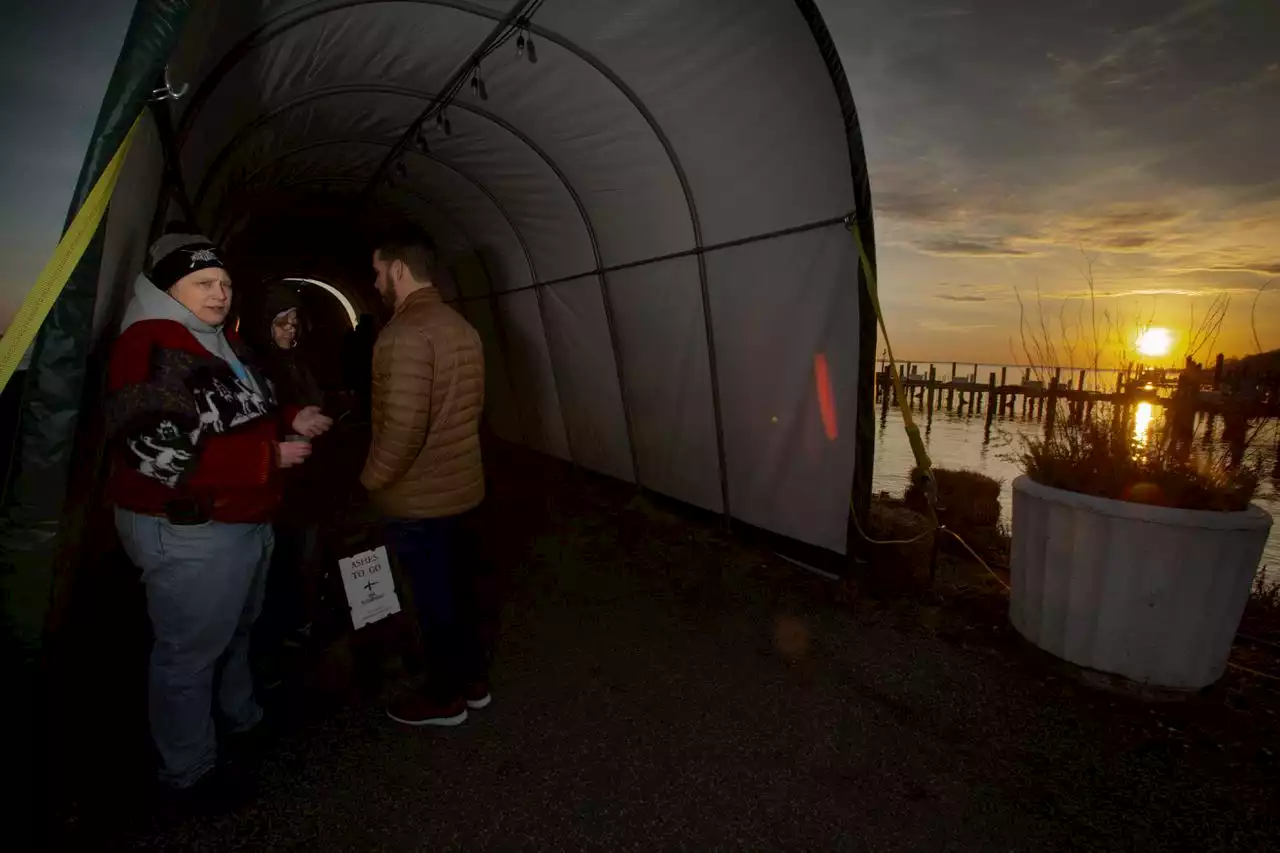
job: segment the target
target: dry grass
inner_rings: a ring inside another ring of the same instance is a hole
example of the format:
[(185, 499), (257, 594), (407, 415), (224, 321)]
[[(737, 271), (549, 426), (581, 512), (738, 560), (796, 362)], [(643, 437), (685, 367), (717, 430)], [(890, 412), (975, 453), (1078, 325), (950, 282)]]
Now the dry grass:
[(1240, 632), (1248, 636), (1263, 638), (1271, 648), (1274, 658), (1280, 651), (1280, 580), (1268, 571), (1268, 567), (1264, 566), (1255, 576), (1253, 588), (1240, 627)]
[[(1164, 428), (1144, 442), (1137, 441), (1123, 412), (1102, 405), (1072, 419), (1066, 405), (1058, 404), (1042, 438), (1030, 440), (1019, 460), (1025, 472), (1038, 483), (1067, 491), (1131, 502), (1187, 509), (1231, 512), (1246, 509), (1257, 488), (1257, 472), (1229, 454), (1217, 456), (1194, 447), (1189, 435), (1179, 435), (1167, 419)], [(1088, 291), (1087, 307), (1081, 300), (1064, 300), (1058, 307), (1059, 334), (1054, 333), (1038, 288), (1034, 314), (1014, 288), (1020, 310), (1019, 328), (1023, 355), (1031, 365), (1072, 364), (1081, 356), (1092, 371), (1088, 378), (1096, 386), (1107, 355), (1115, 356), (1114, 366), (1126, 372), (1134, 369), (1138, 355), (1132, 349), (1140, 334), (1152, 327), (1154, 312), (1132, 324), (1121, 315), (1099, 310), (1093, 258), (1082, 251), (1085, 265), (1082, 272)], [(1219, 295), (1198, 320), (1192, 305), (1184, 355), (1190, 360), (1214, 352), (1231, 304), (1229, 296)], [(1186, 402), (1174, 404), (1181, 411), (1186, 411)], [(1188, 385), (1186, 393), (1193, 396), (1196, 389)], [(1086, 306), (1089, 310), (1089, 322), (1084, 320)], [(1248, 448), (1256, 433), (1244, 443)]]
[[(989, 558), (1002, 566), (1007, 562), (1008, 546), (1008, 534), (1001, 527), (1000, 482), (983, 474), (967, 469), (933, 469), (938, 493), (937, 517), (940, 523), (960, 536), (985, 559)], [(916, 512), (927, 515), (927, 500), (922, 487), (918, 468), (911, 471), (911, 484), (905, 495), (905, 504)], [(942, 547), (962, 555), (965, 551), (954, 539), (947, 537), (942, 540)]]
[[(970, 530), (997, 526), (1000, 518), (1000, 482), (983, 474), (969, 470), (936, 468), (933, 472), (937, 488), (939, 521), (962, 535)], [(910, 475), (911, 483), (904, 496), (907, 505), (918, 512), (927, 513), (927, 501), (922, 487), (919, 468), (913, 468)]]
[(1155, 440), (1147, 447), (1140, 446), (1126, 427), (1097, 416), (1058, 426), (1047, 436), (1029, 440), (1020, 460), (1027, 474), (1038, 483), (1072, 492), (1124, 501), (1185, 509), (1230, 512), (1245, 510), (1257, 489), (1258, 477), (1248, 466), (1232, 467), (1226, 460), (1212, 456), (1177, 453), (1170, 443)]

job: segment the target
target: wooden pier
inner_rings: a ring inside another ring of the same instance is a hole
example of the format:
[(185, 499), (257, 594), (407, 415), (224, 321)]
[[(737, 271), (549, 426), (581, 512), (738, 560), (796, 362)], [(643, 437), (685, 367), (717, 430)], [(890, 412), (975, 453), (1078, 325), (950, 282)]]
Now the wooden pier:
[[(1016, 382), (1010, 383), (1008, 366), (988, 373), (984, 382), (978, 375), (977, 364), (968, 376), (960, 376), (959, 365), (953, 362), (949, 379), (939, 380), (937, 365), (929, 364), (927, 374), (917, 374), (914, 363), (899, 367), (902, 386), (909, 405), (931, 417), (937, 409), (964, 416), (984, 415), (988, 426), (996, 418), (1020, 417), (1025, 420), (1045, 420), (1050, 429), (1056, 418), (1065, 416), (1072, 422), (1081, 422), (1099, 403), (1119, 407), (1123, 412), (1143, 403), (1165, 408), (1176, 407), (1184, 413), (1207, 415), (1210, 433), (1215, 419), (1221, 416), (1229, 429), (1242, 421), (1280, 417), (1280, 400), (1273, 397), (1241, 399), (1212, 388), (1194, 387), (1179, 393), (1161, 394), (1172, 389), (1167, 385), (1156, 387), (1135, 374), (1119, 374), (1115, 390), (1109, 391), (1088, 387), (1088, 370), (1066, 370), (1054, 367), (1048, 381), (1032, 379), (1032, 371), (1023, 368)], [(888, 367), (876, 375), (876, 398), (884, 414), (896, 402)]]

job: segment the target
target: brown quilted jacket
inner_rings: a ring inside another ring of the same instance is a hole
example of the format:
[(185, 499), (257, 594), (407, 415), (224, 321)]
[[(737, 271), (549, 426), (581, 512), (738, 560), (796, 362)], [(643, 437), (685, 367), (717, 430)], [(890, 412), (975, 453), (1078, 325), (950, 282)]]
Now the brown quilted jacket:
[(484, 401), (484, 358), (480, 336), (460, 314), (442, 302), (439, 292), (433, 286), (413, 293), (398, 308), (395, 315), (379, 336), (374, 350), (372, 394), (372, 442), (361, 480), (378, 511), (393, 518), (415, 519), (447, 517), (464, 513), (482, 503), (485, 490), (478, 429)]

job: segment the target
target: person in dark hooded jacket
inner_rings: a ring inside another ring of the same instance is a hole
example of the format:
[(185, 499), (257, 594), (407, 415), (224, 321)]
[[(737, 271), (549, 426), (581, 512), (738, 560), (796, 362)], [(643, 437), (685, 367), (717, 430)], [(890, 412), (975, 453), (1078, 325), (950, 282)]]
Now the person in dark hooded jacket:
[(259, 343), (264, 372), (275, 386), (277, 396), (282, 405), (322, 405), (323, 394), (299, 349), (304, 337), (305, 318), (300, 292), (285, 283), (278, 283), (269, 287), (264, 297), (260, 320)]
[[(324, 493), (327, 485), (318, 481), (323, 472), (314, 467), (292, 472), (284, 478), (284, 503), (275, 520), (276, 546), (268, 579), (263, 615), (259, 627), (260, 669), (276, 670), (284, 644), (291, 639), (305, 642), (315, 596), (308, 570), (316, 547), (316, 528), (321, 509), (318, 496)], [(263, 370), (282, 405), (300, 407), (323, 405), (324, 394), (306, 362), (303, 346), (307, 324), (300, 293), (293, 287), (283, 282), (271, 285), (264, 294), (253, 336)], [(278, 672), (266, 672), (263, 677), (273, 681)]]

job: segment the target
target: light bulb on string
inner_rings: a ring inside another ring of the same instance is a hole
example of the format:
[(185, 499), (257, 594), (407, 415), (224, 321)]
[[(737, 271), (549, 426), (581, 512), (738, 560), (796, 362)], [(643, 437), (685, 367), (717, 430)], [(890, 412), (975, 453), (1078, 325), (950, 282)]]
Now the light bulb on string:
[(426, 134), (425, 127), (420, 126), (417, 131), (415, 140), (417, 147), (422, 153), (429, 153), (429, 142)]
[(397, 161), (394, 165), (393, 170), (394, 174), (397, 179), (404, 180), (407, 176), (407, 169), (403, 161)]
[(526, 49), (526, 39), (523, 31), (520, 31), (518, 35), (516, 43), (517, 45), (517, 54), (519, 58), (524, 58)]
[(530, 35), (527, 40), (526, 52), (530, 63), (535, 65), (538, 61), (538, 58), (535, 43)]

